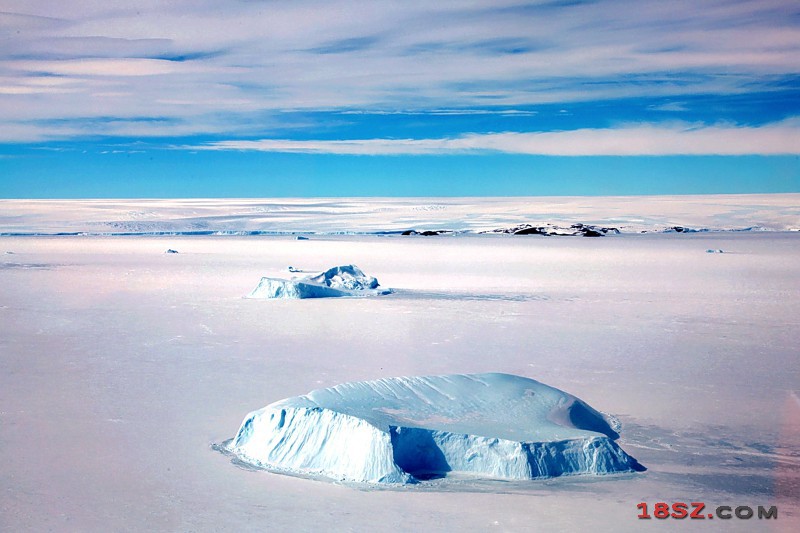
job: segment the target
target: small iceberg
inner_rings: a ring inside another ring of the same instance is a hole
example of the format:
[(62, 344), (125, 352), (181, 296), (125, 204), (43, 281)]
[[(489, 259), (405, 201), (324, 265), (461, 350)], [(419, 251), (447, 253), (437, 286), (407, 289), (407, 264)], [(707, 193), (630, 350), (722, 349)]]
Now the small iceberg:
[(522, 480), (574, 475), (597, 475), (640, 471), (645, 469), (615, 443), (620, 427), (615, 418), (605, 416), (574, 396), (529, 378), (499, 373), (383, 378), (375, 381), (347, 383), (275, 402), (246, 416), (236, 435), (224, 448), (246, 464), (276, 472), (366, 483), (414, 483), (458, 472), (481, 478)]
[[(379, 288), (379, 284), (376, 278), (368, 276), (355, 265), (345, 265), (331, 268), (319, 274), (288, 280), (277, 278), (263, 277), (255, 288), (247, 297), (263, 299), (295, 299), (358, 296), (370, 296), (390, 294), (393, 290)], [(290, 267), (290, 271), (298, 272), (299, 270)]]

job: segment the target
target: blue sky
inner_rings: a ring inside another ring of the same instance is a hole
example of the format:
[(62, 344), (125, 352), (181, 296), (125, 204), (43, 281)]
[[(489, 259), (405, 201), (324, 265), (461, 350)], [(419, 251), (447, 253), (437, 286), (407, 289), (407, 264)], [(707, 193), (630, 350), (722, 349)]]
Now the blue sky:
[(163, 197), (585, 195), (800, 192), (800, 4), (770, 0), (642, 1), (463, 1), (415, 2), (154, 0), (56, 3), (44, 0), (3, 0), (0, 15), (0, 198)]

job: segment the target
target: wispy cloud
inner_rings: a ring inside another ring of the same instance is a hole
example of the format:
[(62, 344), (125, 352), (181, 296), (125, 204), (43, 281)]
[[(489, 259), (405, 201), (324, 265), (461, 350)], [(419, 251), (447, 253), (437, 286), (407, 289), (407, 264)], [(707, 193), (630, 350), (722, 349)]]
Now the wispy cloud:
[(244, 141), (240, 140), (219, 141), (201, 145), (179, 147), (194, 150), (226, 150), (363, 155), (437, 155), (492, 152), (519, 154), (565, 156), (700, 155), (800, 155), (800, 119), (791, 119), (784, 122), (757, 127), (740, 127), (732, 125), (702, 126), (687, 124), (676, 124), (671, 126), (633, 125), (610, 129), (582, 129), (566, 131), (515, 133), (469, 134), (451, 138), (417, 139), (368, 139), (331, 141), (270, 139)]
[(676, 102), (668, 102), (663, 104), (655, 105), (650, 106), (649, 109), (656, 111), (673, 112), (678, 112), (687, 111), (686, 103)]
[[(285, 110), (408, 112), (458, 109), (515, 108), (545, 104), (641, 97), (745, 94), (755, 91), (777, 91), (776, 82), (800, 75), (800, 13), (795, 3), (782, 0), (729, 0), (653, 2), (606, 0), (594, 2), (531, 2), (521, 6), (517, 0), (364, 2), (354, 0), (279, 2), (220, 2), (209, 0), (140, 1), (112, 0), (101, 4), (88, 0), (58, 4), (45, 0), (9, 0), (0, 14), (0, 29), (15, 38), (5, 40), (0, 57), (0, 130), (27, 132), (27, 138), (2, 137), (7, 140), (43, 140), (55, 137), (46, 122), (56, 120), (85, 121), (112, 116), (125, 120), (149, 116), (168, 116), (174, 120), (163, 124), (162, 136), (224, 132), (233, 135), (254, 127), (252, 116), (257, 112), (264, 130), (271, 129), (270, 117)], [(63, 80), (63, 85), (40, 85), (43, 77)], [(113, 135), (135, 135), (138, 130), (118, 128)]]
[(427, 110), (347, 110), (339, 111), (338, 114), (345, 115), (412, 115), (441, 116), (457, 116), (480, 115), (519, 116), (535, 116), (538, 112), (530, 110), (502, 109), (431, 109)]

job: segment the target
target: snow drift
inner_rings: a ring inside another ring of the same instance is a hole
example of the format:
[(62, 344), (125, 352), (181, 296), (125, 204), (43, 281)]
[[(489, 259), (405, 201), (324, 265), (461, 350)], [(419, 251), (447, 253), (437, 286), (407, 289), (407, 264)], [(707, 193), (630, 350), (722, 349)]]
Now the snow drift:
[(288, 280), (277, 278), (263, 277), (257, 286), (247, 297), (252, 298), (268, 298), (293, 299), (376, 295), (392, 293), (391, 289), (379, 289), (379, 284), (376, 278), (368, 276), (355, 265), (346, 265), (331, 268), (319, 274)]
[(387, 378), (374, 381), (347, 383), (276, 402), (247, 415), (227, 449), (248, 464), (280, 472), (322, 476), (345, 481), (376, 483), (409, 483), (458, 471), (488, 478), (533, 479), (579, 474), (605, 474), (643, 470), (639, 463), (615, 444), (617, 424), (574, 396), (531, 379), (507, 374), (482, 374)]

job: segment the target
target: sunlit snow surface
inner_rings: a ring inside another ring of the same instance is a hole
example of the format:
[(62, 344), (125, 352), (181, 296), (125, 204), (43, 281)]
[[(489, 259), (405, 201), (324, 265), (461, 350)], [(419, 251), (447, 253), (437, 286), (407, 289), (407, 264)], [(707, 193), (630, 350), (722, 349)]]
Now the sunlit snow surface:
[(212, 235), (245, 236), (301, 233), (308, 234), (374, 234), (397, 233), (410, 230), (454, 230), (460, 232), (492, 231), (526, 224), (568, 227), (574, 224), (588, 224), (615, 228), (624, 233), (669, 231), (676, 226), (690, 230), (768, 230), (783, 231), (800, 229), (797, 207), (800, 203), (800, 194), (595, 197), (444, 198), (374, 198), (224, 199), (102, 200), (0, 200), (0, 235), (180, 235), (207, 236)]
[[(800, 357), (800, 233), (782, 231), (634, 233), (667, 224), (695, 228), (739, 229), (757, 226), (775, 230), (800, 228), (800, 194), (703, 197), (494, 199), (97, 201), (55, 202), (0, 201), (0, 233), (108, 230), (112, 220), (122, 229), (192, 228), (330, 232), (301, 241), (278, 235), (74, 237), (0, 236), (0, 504), (0, 531), (387, 531), (642, 531), (680, 520), (637, 520), (641, 503), (704, 501), (709, 512), (719, 505), (779, 506), (777, 521), (715, 520), (700, 529), (800, 531)], [(247, 411), (306, 391), (383, 377), (496, 372), (532, 377), (572, 394), (621, 419), (619, 446), (647, 467), (646, 472), (609, 476), (579, 475), (533, 481), (486, 479), (451, 471), (446, 477), (415, 484), (331, 483), (260, 472), (209, 448), (234, 437)], [(261, 278), (302, 275), (353, 263), (396, 292), (390, 297), (263, 301), (244, 298)], [(454, 228), (457, 221), (474, 230), (563, 221), (621, 227), (622, 234), (598, 238), (460, 234), (434, 236), (332, 235), (343, 230)]]
[(404, 483), (456, 471), (492, 478), (515, 479), (534, 479), (576, 474), (606, 474), (642, 470), (637, 462), (612, 442), (618, 435), (604, 416), (575, 397), (531, 379), (502, 373), (389, 378), (365, 382), (347, 383), (279, 401), (248, 415), (228, 449), (245, 462), (264, 468), (358, 482)]

